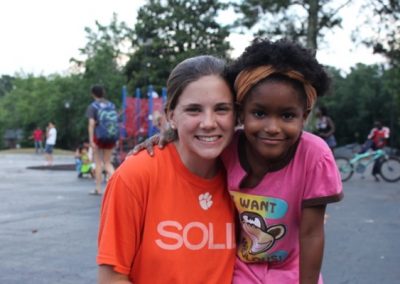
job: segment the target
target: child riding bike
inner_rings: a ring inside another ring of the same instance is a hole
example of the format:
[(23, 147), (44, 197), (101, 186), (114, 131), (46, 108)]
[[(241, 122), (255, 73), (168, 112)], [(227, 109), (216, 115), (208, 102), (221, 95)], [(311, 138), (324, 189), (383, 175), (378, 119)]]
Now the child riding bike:
[[(386, 145), (390, 135), (390, 129), (387, 127), (383, 126), (383, 125), (381, 121), (378, 120), (374, 122), (374, 126), (371, 130), (367, 138), (368, 138), (366, 142), (363, 145), (360, 152), (358, 153), (360, 154), (364, 153), (370, 149), (374, 150), (383, 149)], [(381, 161), (381, 159), (376, 159), (373, 166), (372, 173), (376, 181), (379, 181), (378, 175)]]

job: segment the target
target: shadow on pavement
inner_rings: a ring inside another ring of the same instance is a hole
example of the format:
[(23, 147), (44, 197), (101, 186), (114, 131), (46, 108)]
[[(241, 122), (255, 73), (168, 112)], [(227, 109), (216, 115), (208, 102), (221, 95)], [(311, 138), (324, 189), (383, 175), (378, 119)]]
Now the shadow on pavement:
[(27, 167), (27, 169), (42, 170), (46, 170), (63, 171), (75, 171), (75, 165), (73, 164), (56, 164), (58, 165), (46, 166), (31, 166)]

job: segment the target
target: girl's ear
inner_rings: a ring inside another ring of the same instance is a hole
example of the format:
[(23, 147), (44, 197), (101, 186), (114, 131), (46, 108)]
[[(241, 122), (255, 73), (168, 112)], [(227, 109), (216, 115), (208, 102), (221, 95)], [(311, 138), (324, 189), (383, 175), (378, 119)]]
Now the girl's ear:
[(175, 127), (174, 120), (173, 122), (174, 116), (174, 111), (172, 110), (170, 110), (166, 112), (166, 116), (168, 123), (171, 127)]
[(303, 115), (304, 122), (305, 121), (306, 121), (309, 116), (311, 112), (311, 109), (306, 109)]
[(309, 122), (307, 120), (309, 116), (310, 112), (311, 114), (311, 109), (306, 109), (303, 114), (303, 121), (302, 125), (303, 123), (303, 129)]

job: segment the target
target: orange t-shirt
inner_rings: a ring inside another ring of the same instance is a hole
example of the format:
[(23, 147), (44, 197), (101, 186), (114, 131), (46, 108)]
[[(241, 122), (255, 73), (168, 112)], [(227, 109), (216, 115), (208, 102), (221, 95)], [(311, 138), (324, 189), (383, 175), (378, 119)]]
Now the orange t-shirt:
[(155, 158), (144, 152), (128, 158), (118, 169), (109, 181), (105, 194), (102, 207), (99, 234), (97, 263), (114, 266), (114, 270), (125, 275), (134, 283), (231, 283), (235, 256), (234, 217), (234, 208), (226, 187), (226, 175), (221, 171), (216, 177), (207, 180), (192, 174), (182, 162), (172, 142), (163, 150), (155, 149)]

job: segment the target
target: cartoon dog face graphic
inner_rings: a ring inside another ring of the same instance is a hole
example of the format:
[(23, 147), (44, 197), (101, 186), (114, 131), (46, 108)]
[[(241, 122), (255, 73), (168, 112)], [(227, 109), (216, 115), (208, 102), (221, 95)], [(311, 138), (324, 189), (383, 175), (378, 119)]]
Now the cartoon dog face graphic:
[(248, 252), (251, 254), (258, 254), (266, 251), (270, 249), (274, 245), (275, 241), (280, 239), (286, 234), (286, 229), (284, 225), (274, 225), (268, 227), (263, 218), (259, 214), (252, 212), (244, 212), (240, 214), (240, 220), (242, 224), (243, 229), (251, 239), (250, 251)]

